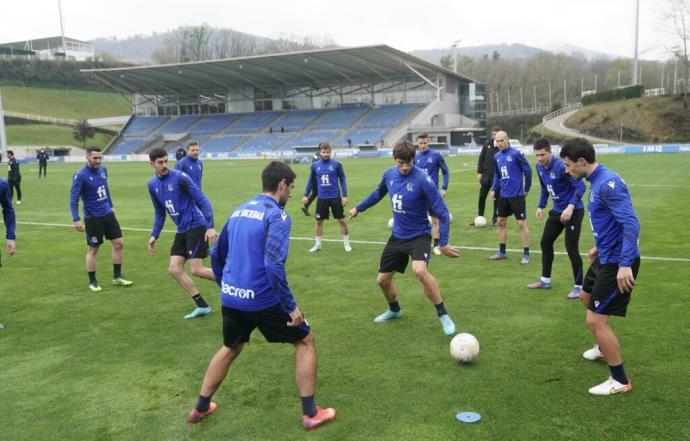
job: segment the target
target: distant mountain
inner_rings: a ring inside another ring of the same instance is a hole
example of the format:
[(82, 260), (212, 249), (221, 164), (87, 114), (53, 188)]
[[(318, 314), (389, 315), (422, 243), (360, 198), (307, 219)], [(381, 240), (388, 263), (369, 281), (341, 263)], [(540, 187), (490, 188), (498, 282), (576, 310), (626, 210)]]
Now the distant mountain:
[(550, 42), (542, 46), (543, 49), (556, 53), (562, 53), (573, 56), (581, 55), (590, 60), (592, 59), (603, 58), (610, 60), (625, 57), (620, 55), (609, 54), (593, 50), (588, 49), (562, 42)]
[[(474, 58), (491, 57), (495, 50), (499, 53), (501, 59), (509, 60), (519, 58), (530, 58), (543, 50), (541, 49), (521, 44), (507, 44), (502, 44), (486, 45), (467, 47), (462, 47), (458, 48), (458, 57), (467, 56)], [(443, 49), (428, 49), (411, 51), (410, 54), (439, 65), (441, 57), (447, 55), (454, 55), (456, 49), (452, 48), (445, 48)]]

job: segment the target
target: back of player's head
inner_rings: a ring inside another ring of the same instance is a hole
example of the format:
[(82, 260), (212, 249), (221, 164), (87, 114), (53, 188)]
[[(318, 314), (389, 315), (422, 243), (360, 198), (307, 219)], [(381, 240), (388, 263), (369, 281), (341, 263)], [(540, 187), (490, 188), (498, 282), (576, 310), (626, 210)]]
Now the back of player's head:
[(540, 138), (535, 141), (535, 142), (533, 146), (533, 150), (545, 150), (549, 152), (551, 152), (551, 146), (549, 141), (545, 138)]
[(188, 149), (194, 146), (199, 146), (199, 143), (195, 140), (190, 140), (187, 145), (187, 149)]
[(149, 154), (149, 158), (151, 162), (155, 162), (157, 159), (168, 156), (168, 154), (166, 150), (162, 148), (158, 147), (151, 150), (150, 150)]
[(417, 137), (418, 141), (420, 139), (428, 139), (429, 137), (429, 135), (425, 132), (423, 132), (417, 135)]
[(331, 145), (327, 142), (321, 142), (318, 147), (319, 149), (319, 151), (324, 150), (331, 150)]
[(567, 141), (561, 146), (560, 157), (563, 158), (567, 158), (574, 162), (581, 158), (585, 159), (586, 163), (592, 164), (596, 162), (595, 150), (592, 144), (585, 138), (574, 138)]
[(498, 132), (502, 130), (500, 126), (495, 126), (490, 130), (494, 133)]
[(413, 160), (415, 156), (415, 147), (410, 141), (404, 140), (396, 144), (393, 150), (393, 158), (402, 160), (404, 162), (409, 162)]
[(287, 186), (293, 183), (296, 177), (295, 173), (288, 165), (283, 162), (277, 161), (272, 161), (262, 170), (262, 184), (264, 192), (275, 192), (278, 188), (279, 182), (284, 179), (285, 179)]
[(98, 147), (87, 147), (86, 150), (86, 154), (89, 155), (94, 152), (101, 152), (101, 149)]

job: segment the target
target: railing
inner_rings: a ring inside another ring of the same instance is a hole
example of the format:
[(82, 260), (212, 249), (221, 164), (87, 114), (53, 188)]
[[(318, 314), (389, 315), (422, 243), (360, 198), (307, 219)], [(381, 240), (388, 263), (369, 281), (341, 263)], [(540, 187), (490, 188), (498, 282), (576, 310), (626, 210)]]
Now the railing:
[(546, 112), (550, 110), (550, 106), (540, 106), (538, 107), (526, 108), (509, 110), (489, 113), (485, 114), (488, 117), (513, 116), (518, 115), (535, 114), (542, 113)]
[(5, 111), (4, 114), (7, 117), (12, 117), (24, 119), (34, 121), (43, 122), (56, 125), (69, 126), (73, 126), (79, 121), (72, 119), (55, 118), (46, 116), (30, 114), (23, 113), (19, 112)]
[(546, 115), (542, 118), (542, 122), (545, 122), (561, 115), (568, 112), (582, 108), (582, 103), (573, 103), (575, 104), (570, 104), (563, 107), (557, 110)]

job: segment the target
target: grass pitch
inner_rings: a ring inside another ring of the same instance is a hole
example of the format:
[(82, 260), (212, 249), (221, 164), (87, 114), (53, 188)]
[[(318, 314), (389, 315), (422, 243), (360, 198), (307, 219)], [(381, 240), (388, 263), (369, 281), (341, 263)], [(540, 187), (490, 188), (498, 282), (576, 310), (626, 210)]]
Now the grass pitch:
[[(670, 155), (600, 156), (600, 161), (621, 174), (629, 185), (642, 227), (640, 249), (644, 257), (627, 319), (612, 319), (635, 390), (630, 396), (591, 397), (586, 390), (609, 376), (605, 363), (585, 361), (580, 354), (593, 344), (580, 302), (564, 299), (572, 284), (568, 256), (556, 255), (552, 291), (531, 291), (524, 287), (540, 275), (540, 254), (533, 252), (531, 265), (519, 266), (520, 251), (509, 252), (508, 261), (491, 262), (487, 259), (497, 245), (496, 229), (468, 227), (477, 210), (476, 157), (448, 158), (452, 173), (447, 202), (454, 216), (450, 242), (461, 248), (461, 259), (432, 258), (431, 271), (439, 280), (445, 303), (461, 332), (471, 332), (481, 341), (479, 360), (463, 367), (452, 360), (434, 310), (410, 273), (396, 276), (404, 318), (378, 325), (371, 320), (387, 307), (375, 283), (379, 255), (388, 236), (389, 203), (385, 200), (349, 223), (354, 250), (347, 255), (339, 242), (325, 242), (321, 253), (307, 254), (313, 235), (313, 221), (298, 210), (309, 166), (297, 165), (297, 192), (286, 208), (294, 220), (287, 268), (290, 284), (317, 337), (319, 361), (317, 402), (338, 408), (338, 420), (308, 436), (313, 439), (340, 440), (390, 439), (395, 440), (550, 440), (561, 439), (690, 440), (686, 414), (690, 406), (690, 335), (688, 279), (690, 272), (690, 231), (685, 226), (690, 215), (690, 155)], [(81, 164), (50, 164), (47, 179), (38, 180), (35, 166), (23, 166), (23, 204), (17, 207), (18, 231), (17, 256), (4, 259), (0, 275), (0, 321), (8, 327), (0, 332), (0, 440), (147, 440), (304, 439), (299, 402), (293, 378), (293, 351), (290, 345), (270, 345), (256, 332), (214, 398), (221, 406), (216, 414), (197, 426), (185, 424), (184, 417), (195, 401), (207, 362), (222, 342), (217, 287), (209, 281), (195, 282), (215, 310), (210, 319), (182, 320), (194, 304), (166, 272), (171, 233), (162, 233), (156, 257), (145, 252), (153, 215), (145, 184), (153, 172), (147, 163), (108, 163), (111, 191), (125, 239), (124, 275), (136, 283), (129, 289), (111, 287), (110, 244), (103, 245), (98, 260), (102, 293), (89, 292), (84, 262), (85, 239), (71, 227), (68, 198), (71, 176)], [(205, 161), (204, 190), (214, 205), (218, 230), (233, 207), (260, 191), (259, 174), (265, 161)], [(391, 159), (344, 159), (352, 206), (373, 190)], [(537, 251), (543, 225), (533, 217), (539, 191), (536, 177), (527, 203), (533, 251)], [(453, 418), (458, 411), (479, 411), (482, 422), (464, 426)], [(508, 248), (521, 249), (516, 223), (509, 220)], [(325, 239), (340, 239), (336, 222), (325, 223)], [(583, 253), (593, 244), (585, 226), (580, 245)], [(565, 251), (561, 238), (556, 251)], [(166, 231), (175, 229), (168, 219)]]

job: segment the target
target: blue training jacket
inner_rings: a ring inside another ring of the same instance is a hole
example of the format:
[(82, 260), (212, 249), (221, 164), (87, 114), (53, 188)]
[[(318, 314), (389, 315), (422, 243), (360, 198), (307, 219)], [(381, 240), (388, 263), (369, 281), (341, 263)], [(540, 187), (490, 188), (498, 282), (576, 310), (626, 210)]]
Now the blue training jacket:
[(180, 160), (176, 162), (175, 167), (176, 170), (186, 173), (194, 182), (201, 190), (202, 186), (203, 165), (201, 159), (193, 160), (190, 156), (186, 156)]
[(343, 167), (339, 161), (332, 159), (326, 161), (320, 159), (312, 163), (310, 170), (310, 177), (307, 182), (307, 185), (305, 189), (304, 196), (308, 196), (312, 189), (315, 181), (317, 186), (317, 195), (319, 199), (331, 199), (340, 197), (342, 192), (342, 197), (347, 197), (347, 185)]
[[(522, 196), (530, 190), (532, 181), (532, 172), (530, 166), (522, 152), (511, 147), (509, 147), (504, 150), (496, 152), (494, 156), (494, 162), (496, 166), (496, 171), (493, 178), (492, 190), (495, 192), (500, 192), (500, 196), (504, 198), (512, 198)], [(524, 185), (523, 182), (523, 174), (524, 176)]]
[(449, 180), (449, 170), (445, 161), (441, 153), (430, 148), (425, 151), (417, 150), (414, 161), (416, 166), (426, 171), (438, 189), (439, 181), (438, 173), (440, 169), (443, 176), (443, 183), (441, 188), (444, 190), (448, 190)]
[(561, 213), (566, 209), (569, 204), (573, 204), (575, 209), (582, 209), (584, 206), (582, 198), (586, 190), (586, 186), (583, 179), (577, 179), (572, 177), (566, 173), (564, 163), (558, 158), (552, 156), (551, 161), (546, 168), (537, 162), (536, 168), (540, 183), (541, 189), (541, 193), (538, 208), (546, 208), (549, 195), (553, 200), (553, 209), (557, 212)]
[(70, 194), (70, 205), (73, 222), (80, 220), (78, 209), (79, 197), (83, 202), (84, 218), (93, 218), (105, 216), (112, 212), (113, 206), (107, 180), (108, 174), (106, 168), (102, 165), (98, 168), (91, 168), (87, 164), (74, 174)]
[(600, 263), (605, 264), (617, 264), (626, 267), (631, 266), (634, 259), (640, 256), (638, 246), (640, 225), (633, 208), (629, 192), (625, 183), (619, 175), (600, 164), (598, 164), (593, 173), (587, 178), (590, 182), (590, 189), (588, 209), (591, 226), (598, 252)]
[(15, 212), (12, 203), (9, 184), (4, 179), (0, 178), (0, 205), (2, 208), (3, 221), (6, 229), (6, 239), (11, 240), (16, 240), (16, 223)]

